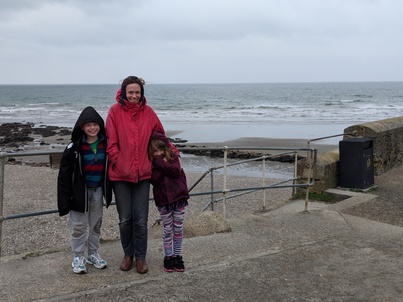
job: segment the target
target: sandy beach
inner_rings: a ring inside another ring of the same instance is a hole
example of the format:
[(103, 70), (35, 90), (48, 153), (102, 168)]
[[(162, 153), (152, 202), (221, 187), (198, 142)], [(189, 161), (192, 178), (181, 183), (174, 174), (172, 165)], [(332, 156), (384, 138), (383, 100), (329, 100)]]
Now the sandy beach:
[[(200, 125), (196, 127), (193, 125), (171, 125), (165, 129), (167, 136), (176, 141), (192, 145), (226, 146), (237, 146), (242, 147), (246, 146), (267, 147), (292, 147), (305, 148), (309, 140), (313, 139), (304, 131), (299, 133), (295, 131), (295, 126), (291, 125), (287, 127), (282, 126), (282, 131), (277, 131), (276, 128), (267, 130), (259, 125), (251, 125), (247, 127), (247, 131), (237, 131), (234, 125), (220, 126), (222, 125)], [(0, 125), (0, 151), (22, 151), (26, 149), (38, 148), (45, 149), (64, 148), (65, 145), (69, 143), (71, 135), (71, 127), (62, 127), (42, 125), (38, 126), (33, 123), (4, 123)], [(325, 151), (338, 146), (338, 141), (343, 139), (342, 135), (344, 128), (339, 125), (305, 125), (305, 127), (319, 129), (323, 129), (324, 133), (315, 131), (324, 135), (338, 135), (337, 137), (324, 139), (310, 142), (312, 147)], [(297, 127), (304, 129), (301, 124)]]
[[(256, 137), (241, 137), (230, 140), (198, 142), (194, 143), (194, 142), (185, 140), (184, 143), (181, 135), (183, 132), (179, 130), (167, 130), (165, 134), (180, 146), (187, 147), (191, 146), (200, 147), (249, 147), (286, 148), (307, 148), (308, 144), (308, 140), (304, 139), (286, 138)], [(66, 145), (70, 142), (71, 134), (63, 134), (69, 129), (63, 128), (59, 128), (54, 135), (44, 137), (37, 134), (31, 135), (34, 139), (34, 141), (25, 146), (28, 149), (36, 149), (63, 150)], [(315, 142), (310, 142), (309, 146), (318, 150), (319, 153), (324, 153), (338, 148), (338, 144), (332, 143), (328, 144), (321, 142), (313, 141)]]
[[(338, 145), (334, 143), (326, 144), (322, 141), (315, 141), (308, 144), (308, 140), (304, 139), (260, 137), (237, 137), (237, 139), (217, 141), (217, 137), (211, 141), (203, 142), (197, 142), (189, 141), (183, 138), (184, 131), (178, 130), (167, 130), (166, 134), (170, 138), (179, 149), (184, 148), (198, 149), (200, 151), (195, 152), (191, 151), (184, 151), (183, 158), (186, 152), (203, 156), (194, 157), (189, 165), (186, 172), (203, 172), (209, 167), (222, 164), (212, 157), (202, 155), (208, 155), (208, 151), (203, 151), (203, 148), (214, 148), (223, 149), (227, 147), (235, 151), (230, 155), (233, 157), (245, 158), (266, 155), (280, 154), (288, 151), (274, 150), (270, 150), (270, 148), (300, 149), (313, 148), (317, 149), (319, 154), (323, 154), (329, 151), (338, 150)], [(21, 152), (63, 152), (66, 145), (70, 142), (71, 134), (71, 129), (64, 127), (59, 127), (42, 125), (41, 127), (33, 127), (33, 124), (25, 124), (16, 123), (12, 124), (4, 124), (0, 125), (0, 152), (13, 153), (7, 159), (11, 161), (33, 165), (49, 165), (49, 156), (29, 156), (23, 157), (17, 155)], [(299, 157), (307, 156), (305, 151), (299, 151)], [(269, 171), (272, 177), (277, 177), (277, 171)], [(258, 151), (246, 149), (255, 147), (264, 149)], [(274, 160), (281, 161), (286, 159), (280, 157)], [(237, 148), (242, 148), (242, 151), (237, 151)], [(288, 171), (288, 166), (284, 168)]]

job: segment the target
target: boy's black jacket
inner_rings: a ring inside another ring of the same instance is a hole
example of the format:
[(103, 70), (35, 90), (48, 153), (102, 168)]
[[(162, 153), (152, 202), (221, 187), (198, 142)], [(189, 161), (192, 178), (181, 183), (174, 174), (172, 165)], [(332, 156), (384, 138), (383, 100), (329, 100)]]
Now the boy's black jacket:
[[(71, 140), (64, 151), (60, 164), (60, 168), (58, 176), (58, 188), (57, 192), (59, 216), (63, 216), (67, 214), (72, 210), (84, 213), (88, 211), (88, 198), (84, 175), (83, 174), (83, 163), (81, 149), (82, 138), (84, 134), (81, 125), (91, 122), (95, 122), (99, 124), (100, 128), (98, 135), (99, 139), (103, 139), (106, 149), (107, 142), (104, 122), (102, 118), (93, 107), (86, 107), (80, 115), (73, 129)], [(108, 157), (106, 158), (105, 165), (105, 171), (102, 182), (103, 193), (107, 208), (110, 204), (112, 199), (112, 191), (107, 172)]]

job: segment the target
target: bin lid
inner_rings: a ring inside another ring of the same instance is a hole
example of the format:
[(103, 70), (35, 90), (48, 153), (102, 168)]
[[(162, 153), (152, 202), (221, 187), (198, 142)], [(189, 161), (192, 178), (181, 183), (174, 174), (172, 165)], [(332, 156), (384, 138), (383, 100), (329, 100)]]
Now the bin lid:
[(352, 139), (348, 139), (340, 141), (339, 142), (339, 146), (340, 148), (344, 147), (353, 148), (368, 149), (373, 147), (373, 139), (369, 138), (350, 138)]
[(349, 138), (351, 139), (342, 140), (342, 142), (346, 142), (349, 143), (349, 142), (353, 143), (360, 142), (358, 143), (370, 142), (374, 140), (370, 138)]

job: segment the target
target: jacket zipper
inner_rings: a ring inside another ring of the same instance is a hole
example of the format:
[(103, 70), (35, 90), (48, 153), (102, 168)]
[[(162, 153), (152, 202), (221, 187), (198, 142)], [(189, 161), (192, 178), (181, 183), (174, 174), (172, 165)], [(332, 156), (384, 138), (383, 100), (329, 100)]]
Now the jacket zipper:
[(88, 192), (85, 181), (84, 175), (82, 169), (82, 160), (81, 155), (78, 151), (76, 154), (77, 158), (78, 157), (80, 173), (82, 178), (84, 179), (84, 185), (85, 189), (84, 190), (85, 196), (84, 201), (85, 199), (85, 205), (84, 212), (87, 213), (88, 211), (89, 206), (88, 203)]

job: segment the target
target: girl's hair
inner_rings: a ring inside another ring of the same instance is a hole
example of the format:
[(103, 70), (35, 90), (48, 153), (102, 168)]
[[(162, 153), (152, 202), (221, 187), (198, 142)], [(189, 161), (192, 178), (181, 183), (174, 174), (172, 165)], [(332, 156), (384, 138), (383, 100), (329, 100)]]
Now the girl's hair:
[(151, 140), (148, 147), (148, 155), (150, 160), (152, 161), (154, 157), (153, 154), (154, 151), (159, 149), (163, 149), (164, 151), (164, 157), (168, 160), (166, 161), (171, 161), (173, 160), (172, 149), (168, 146), (161, 140), (157, 139), (153, 139), (155, 140)]
[(143, 102), (144, 100), (144, 87), (145, 83), (144, 79), (139, 77), (133, 76), (128, 76), (122, 81), (121, 88), (121, 97), (123, 100), (127, 100), (126, 91), (126, 87), (127, 85), (135, 83), (139, 85), (141, 89), (141, 93), (140, 102)]

